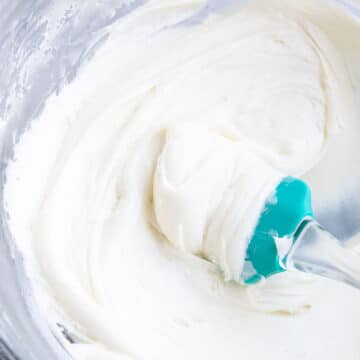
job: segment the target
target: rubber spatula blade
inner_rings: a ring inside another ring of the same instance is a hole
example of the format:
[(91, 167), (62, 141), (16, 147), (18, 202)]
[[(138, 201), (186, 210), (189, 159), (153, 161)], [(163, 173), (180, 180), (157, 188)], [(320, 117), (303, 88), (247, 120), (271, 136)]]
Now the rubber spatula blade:
[(286, 177), (279, 183), (274, 192), (268, 197), (251, 238), (247, 249), (244, 267), (239, 279), (243, 283), (249, 285), (257, 283), (263, 279), (290, 269), (294, 269), (338, 280), (360, 288), (360, 255), (345, 246), (316, 222), (312, 208), (310, 187), (303, 181), (292, 177)]

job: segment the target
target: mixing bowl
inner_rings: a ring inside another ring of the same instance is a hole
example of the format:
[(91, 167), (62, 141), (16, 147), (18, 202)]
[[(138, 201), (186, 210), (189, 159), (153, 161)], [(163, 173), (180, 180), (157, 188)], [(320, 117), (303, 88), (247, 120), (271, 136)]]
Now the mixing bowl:
[[(31, 290), (31, 285), (25, 273), (22, 258), (17, 249), (9, 229), (3, 194), (3, 186), (6, 179), (6, 164), (14, 157), (14, 146), (31, 122), (42, 110), (46, 100), (50, 95), (61, 91), (62, 87), (76, 77), (79, 67), (90, 59), (96, 51), (107, 39), (111, 24), (120, 20), (137, 7), (142, 5), (146, 0), (108, 0), (85, 3), (79, 0), (52, 1), (48, 0), (2, 0), (0, 4), (0, 23), (2, 31), (0, 37), (0, 180), (1, 184), (0, 197), (0, 358), (32, 360), (47, 359), (71, 359), (63, 344), (68, 335), (61, 324), (50, 326), (41, 315), (41, 310), (36, 307)], [(329, 214), (322, 220), (340, 237), (346, 238), (359, 230), (360, 220), (356, 218), (354, 208), (345, 206), (341, 211), (344, 226), (340, 229), (334, 220), (339, 213)], [(339, 0), (338, 4), (354, 15), (360, 17), (360, 7), (349, 1)], [(226, 3), (221, 0), (209, 0), (202, 13), (217, 11)]]

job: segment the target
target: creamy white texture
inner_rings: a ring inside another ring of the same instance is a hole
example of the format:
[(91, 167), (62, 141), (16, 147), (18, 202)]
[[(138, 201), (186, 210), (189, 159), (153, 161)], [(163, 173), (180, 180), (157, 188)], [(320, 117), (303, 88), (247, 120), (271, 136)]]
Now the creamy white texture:
[[(358, 359), (359, 349), (356, 334), (360, 333), (360, 307), (354, 307), (360, 296), (355, 290), (326, 281), (316, 284), (297, 272), (278, 275), (260, 286), (248, 290), (225, 280), (217, 265), (222, 267), (228, 279), (233, 279), (242, 266), (238, 255), (243, 253), (265, 195), (282, 174), (306, 176), (314, 187), (315, 202), (320, 205), (326, 195), (321, 194), (322, 182), (329, 177), (335, 198), (343, 192), (341, 176), (358, 173), (350, 163), (339, 164), (341, 175), (330, 173), (332, 159), (339, 154), (345, 159), (347, 149), (357, 148), (359, 124), (352, 80), (341, 51), (316, 24), (328, 16), (335, 22), (338, 13), (345, 18), (338, 25), (360, 34), (359, 26), (339, 10), (316, 10), (306, 1), (300, 9), (295, 1), (255, 1), (244, 7), (237, 6), (192, 22), (188, 20), (202, 8), (204, 1), (179, 1), (152, 0), (118, 22), (107, 42), (73, 82), (58, 95), (50, 98), (44, 111), (17, 147), (16, 159), (9, 169), (6, 193), (12, 229), (35, 283), (41, 283), (37, 295), (48, 317), (64, 324), (83, 344), (68, 345), (71, 351), (87, 359), (119, 359), (129, 357), (150, 359), (221, 358), (328, 359)], [(254, 308), (270, 311), (297, 312), (313, 303), (315, 309), (295, 317), (258, 313)], [(262, 182), (259, 172), (268, 174), (266, 183)], [(205, 255), (212, 263), (192, 254)], [(323, 326), (327, 321), (337, 326)]]
[(182, 251), (205, 257), (221, 267), (226, 280), (239, 281), (243, 267), (247, 245), (266, 202), (283, 176), (255, 154), (250, 143), (229, 139), (224, 136), (208, 130), (202, 126), (184, 124), (168, 130), (165, 143), (155, 168), (153, 195), (156, 220), (161, 232)]

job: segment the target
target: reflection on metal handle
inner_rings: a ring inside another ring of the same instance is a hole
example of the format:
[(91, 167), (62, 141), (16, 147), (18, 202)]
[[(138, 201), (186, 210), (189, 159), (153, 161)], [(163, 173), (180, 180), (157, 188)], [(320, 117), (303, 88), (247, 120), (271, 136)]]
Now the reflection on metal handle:
[(360, 254), (346, 247), (337, 239), (325, 230), (315, 221), (307, 221), (301, 229), (287, 258), (286, 263), (287, 268), (295, 268), (301, 271), (318, 275), (343, 282), (360, 289)]

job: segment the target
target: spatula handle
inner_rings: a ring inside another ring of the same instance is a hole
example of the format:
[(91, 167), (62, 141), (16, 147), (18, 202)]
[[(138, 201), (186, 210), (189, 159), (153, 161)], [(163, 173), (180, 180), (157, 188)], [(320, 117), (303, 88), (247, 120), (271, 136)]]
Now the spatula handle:
[(347, 247), (323, 228), (315, 220), (309, 220), (302, 226), (299, 234), (296, 234), (296, 239), (286, 259), (286, 268), (295, 268), (301, 271), (318, 275), (340, 281), (346, 283), (355, 287), (360, 288), (360, 255), (353, 250)]

